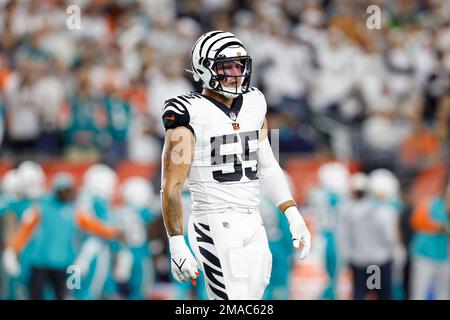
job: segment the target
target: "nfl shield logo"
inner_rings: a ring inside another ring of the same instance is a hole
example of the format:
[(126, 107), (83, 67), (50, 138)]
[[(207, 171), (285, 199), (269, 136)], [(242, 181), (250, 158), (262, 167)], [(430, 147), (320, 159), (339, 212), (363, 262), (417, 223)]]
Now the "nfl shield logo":
[(233, 112), (231, 112), (230, 115), (231, 120), (236, 121), (237, 117), (235, 113)]

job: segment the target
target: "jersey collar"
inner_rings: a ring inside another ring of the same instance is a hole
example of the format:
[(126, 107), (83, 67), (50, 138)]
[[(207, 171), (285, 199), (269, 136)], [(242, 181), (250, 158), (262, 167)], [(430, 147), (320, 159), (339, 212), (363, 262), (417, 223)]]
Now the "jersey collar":
[(208, 96), (206, 96), (202, 94), (202, 97), (206, 98), (208, 100), (227, 115), (231, 120), (236, 121), (236, 120), (241, 109), (243, 100), (243, 96), (241, 95), (240, 95), (234, 99), (233, 100), (231, 107), (229, 107), (222, 103)]

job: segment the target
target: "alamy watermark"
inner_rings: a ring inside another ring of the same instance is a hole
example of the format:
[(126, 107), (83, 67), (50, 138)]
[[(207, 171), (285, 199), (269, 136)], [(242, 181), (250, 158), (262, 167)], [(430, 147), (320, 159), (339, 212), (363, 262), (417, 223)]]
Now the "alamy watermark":
[(369, 275), (366, 281), (367, 288), (370, 290), (376, 290), (374, 289), (380, 290), (381, 288), (381, 270), (379, 266), (377, 265), (371, 265), (367, 267), (366, 273)]
[(81, 29), (81, 10), (79, 6), (77, 5), (71, 5), (67, 7), (66, 12), (68, 16), (66, 20), (66, 25), (69, 30), (77, 30)]
[(66, 282), (67, 288), (70, 290), (77, 290), (81, 289), (81, 268), (77, 265), (71, 265), (65, 270), (68, 275)]
[[(366, 12), (369, 15), (366, 20), (366, 27), (370, 30), (378, 29), (377, 30), (381, 29), (382, 25), (382, 13), (381, 8), (377, 5), (371, 5), (367, 7)], [(71, 5), (67, 7), (66, 12), (68, 16), (66, 20), (66, 25), (69, 30), (77, 30), (81, 29), (81, 8), (77, 5)]]
[(370, 14), (366, 21), (366, 27), (371, 30), (377, 29), (377, 30), (381, 29), (382, 25), (381, 17), (382, 18), (381, 12), (381, 8), (377, 5), (371, 5), (367, 7), (366, 12), (368, 14)]

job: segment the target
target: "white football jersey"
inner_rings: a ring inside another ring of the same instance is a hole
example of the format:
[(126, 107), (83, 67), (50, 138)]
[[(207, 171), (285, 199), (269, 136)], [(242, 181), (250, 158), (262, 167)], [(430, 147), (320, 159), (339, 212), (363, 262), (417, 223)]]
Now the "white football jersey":
[(195, 145), (194, 158), (187, 179), (192, 197), (192, 214), (222, 212), (228, 208), (244, 209), (255, 208), (259, 207), (259, 200), (258, 159), (257, 154), (260, 131), (264, 122), (267, 106), (263, 95), (257, 88), (250, 88), (248, 92), (234, 99), (233, 104), (230, 108), (212, 98), (196, 93), (192, 93), (167, 100), (164, 105), (163, 120), (166, 129), (184, 126), (190, 129), (195, 135)]

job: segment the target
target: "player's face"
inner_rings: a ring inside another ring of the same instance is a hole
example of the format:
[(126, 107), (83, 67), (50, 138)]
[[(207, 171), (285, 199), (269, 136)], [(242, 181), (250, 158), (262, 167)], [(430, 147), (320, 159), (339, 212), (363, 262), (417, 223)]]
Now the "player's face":
[(70, 202), (74, 200), (76, 195), (75, 190), (74, 188), (63, 188), (65, 189), (58, 190), (57, 195), (59, 199), (63, 202)]
[(217, 62), (214, 68), (217, 75), (223, 75), (226, 77), (221, 82), (222, 85), (226, 87), (236, 87), (240, 86), (243, 80), (243, 76), (245, 71), (245, 66), (243, 62), (235, 59), (231, 61)]

